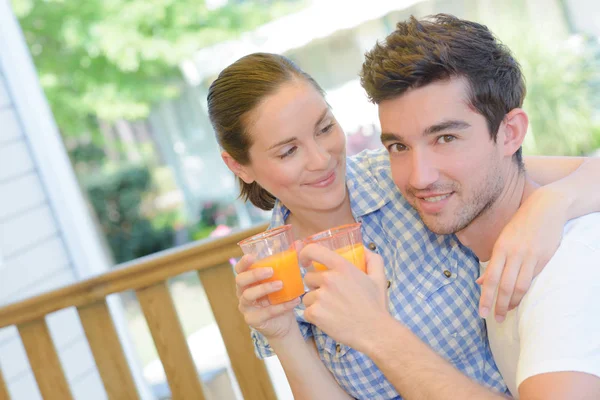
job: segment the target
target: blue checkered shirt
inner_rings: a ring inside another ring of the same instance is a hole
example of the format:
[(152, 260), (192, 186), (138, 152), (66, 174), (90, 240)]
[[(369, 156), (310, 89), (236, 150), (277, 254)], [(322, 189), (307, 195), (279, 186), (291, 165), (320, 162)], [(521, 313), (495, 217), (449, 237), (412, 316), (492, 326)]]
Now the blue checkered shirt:
[[(389, 283), (389, 309), (392, 315), (459, 370), (483, 385), (499, 392), (509, 393), (492, 357), (484, 321), (478, 315), (479, 288), (475, 281), (479, 275), (479, 264), (475, 256), (458, 242), (454, 235), (441, 236), (434, 234), (426, 228), (416, 212), (401, 195), (392, 180), (387, 151), (382, 150), (366, 151), (347, 159), (347, 182), (353, 215), (357, 221), (361, 221), (364, 244), (373, 248), (384, 258)], [(305, 338), (314, 338), (321, 359), (343, 389), (356, 399), (401, 399), (398, 393), (370, 358), (359, 352), (334, 340), (303, 318), (304, 307), (300, 304), (295, 311), (301, 331)], [(263, 359), (274, 354), (263, 336), (254, 330), (252, 334), (257, 355)], [(283, 225), (290, 211), (282, 204), (277, 202), (272, 213), (271, 227)]]

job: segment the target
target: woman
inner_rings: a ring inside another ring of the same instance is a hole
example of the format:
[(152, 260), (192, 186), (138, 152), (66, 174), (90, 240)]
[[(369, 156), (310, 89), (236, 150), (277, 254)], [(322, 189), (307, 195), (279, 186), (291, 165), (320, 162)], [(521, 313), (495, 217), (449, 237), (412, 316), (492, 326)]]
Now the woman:
[[(492, 358), (486, 338), (485, 326), (477, 313), (479, 290), (475, 282), (478, 276), (478, 261), (456, 241), (455, 236), (438, 236), (427, 230), (412, 207), (401, 197), (391, 178), (387, 153), (383, 150), (367, 152), (346, 159), (344, 135), (324, 98), (324, 92), (313, 79), (284, 57), (271, 54), (253, 54), (240, 59), (225, 69), (211, 86), (208, 97), (209, 114), (223, 152), (223, 160), (239, 179), (242, 196), (261, 209), (273, 211), (271, 227), (290, 223), (297, 239), (328, 228), (357, 221), (362, 222), (363, 238), (368, 247), (382, 256), (387, 269), (389, 306), (398, 309), (403, 323), (456, 367), (480, 383), (504, 392), (506, 388)], [(241, 311), (252, 328), (255, 346), (259, 356), (278, 355), (296, 398), (398, 398), (398, 394), (369, 358), (354, 350), (334, 341), (317, 328), (305, 321), (299, 299), (279, 305), (270, 305), (265, 295), (280, 288), (281, 283), (256, 284), (273, 272), (269, 269), (247, 270), (253, 259), (245, 256), (236, 266), (236, 282)], [(540, 189), (534, 207), (525, 208), (507, 228), (503, 242), (507, 244), (517, 231), (529, 239), (545, 228), (544, 221), (570, 205), (560, 184)], [(494, 260), (523, 247), (543, 249), (541, 258), (550, 256), (557, 246), (564, 221), (560, 221), (560, 226), (546, 242), (523, 241), (494, 254)], [(526, 163), (535, 179), (545, 184), (576, 168), (581, 161), (565, 160), (554, 176), (545, 176), (538, 171), (542, 160), (532, 167), (527, 159)], [(579, 170), (569, 184), (585, 187), (581, 176), (586, 170)], [(521, 264), (509, 262), (506, 276), (514, 276)], [(583, 214), (591, 211), (587, 198), (579, 205)], [(513, 304), (519, 300), (517, 296), (507, 298)]]

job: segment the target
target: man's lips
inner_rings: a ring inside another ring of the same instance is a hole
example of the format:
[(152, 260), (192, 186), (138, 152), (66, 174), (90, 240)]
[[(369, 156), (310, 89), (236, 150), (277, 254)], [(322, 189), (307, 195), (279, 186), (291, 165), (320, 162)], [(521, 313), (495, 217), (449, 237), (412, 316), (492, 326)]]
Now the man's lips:
[(453, 192), (448, 192), (444, 193), (439, 193), (414, 196), (421, 200), (428, 202), (435, 202), (443, 200), (449, 197)]
[(420, 211), (426, 214), (437, 214), (443, 211), (444, 208), (451, 199), (454, 192), (447, 193), (433, 193), (425, 195), (421, 194), (415, 197), (417, 203), (416, 206)]

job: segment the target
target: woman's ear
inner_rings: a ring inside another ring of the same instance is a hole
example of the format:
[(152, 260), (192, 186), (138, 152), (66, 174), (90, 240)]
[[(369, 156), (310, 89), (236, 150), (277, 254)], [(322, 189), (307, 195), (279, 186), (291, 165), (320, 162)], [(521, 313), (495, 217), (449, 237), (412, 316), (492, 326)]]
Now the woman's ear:
[(223, 160), (229, 169), (238, 177), (242, 179), (245, 183), (249, 184), (255, 181), (254, 180), (251, 168), (249, 166), (245, 166), (241, 164), (225, 151), (221, 151), (221, 156)]
[(511, 156), (517, 152), (521, 147), (528, 129), (528, 117), (524, 110), (516, 108), (506, 114), (503, 125), (503, 137), (499, 139), (502, 140), (505, 151), (505, 156)]

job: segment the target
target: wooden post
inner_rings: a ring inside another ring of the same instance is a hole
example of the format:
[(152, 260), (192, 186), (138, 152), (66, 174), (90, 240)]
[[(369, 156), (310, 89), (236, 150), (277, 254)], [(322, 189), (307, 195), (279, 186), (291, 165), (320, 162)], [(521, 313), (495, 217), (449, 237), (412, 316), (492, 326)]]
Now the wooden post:
[(71, 400), (73, 399), (61, 364), (44, 318), (19, 325), (17, 326), (32, 369), (42, 396), (46, 400)]
[(204, 400), (205, 398), (196, 368), (190, 353), (177, 313), (165, 282), (164, 281), (147, 288), (138, 290), (136, 292), (166, 374), (173, 399), (178, 400)]
[(129, 367), (126, 359), (105, 299), (89, 305), (78, 307), (78, 312), (97, 366), (109, 399), (114, 400), (130, 400), (140, 399)]
[(216, 267), (202, 270), (198, 272), (229, 355), (231, 363), (245, 400), (276, 400), (277, 398), (264, 363), (256, 357), (250, 334), (250, 330), (238, 308), (238, 300), (235, 293), (235, 280), (231, 265), (227, 263)]
[(0, 369), (0, 400), (10, 400), (10, 398), (6, 384), (3, 377), (2, 371)]

